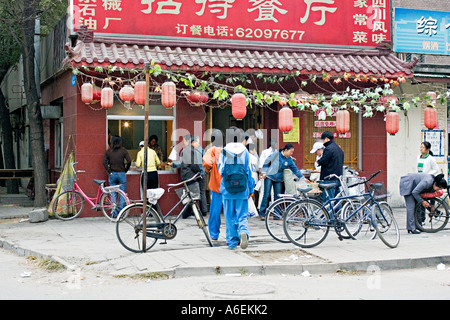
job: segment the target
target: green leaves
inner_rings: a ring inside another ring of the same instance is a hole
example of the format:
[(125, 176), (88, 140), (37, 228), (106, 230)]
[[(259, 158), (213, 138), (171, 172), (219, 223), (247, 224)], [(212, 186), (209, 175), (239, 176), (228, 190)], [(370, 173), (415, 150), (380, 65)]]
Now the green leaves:
[[(255, 105), (265, 107), (277, 102), (283, 105), (287, 105), (292, 108), (297, 108), (302, 111), (315, 111), (322, 108), (328, 115), (332, 115), (336, 108), (349, 110), (357, 113), (362, 112), (363, 117), (372, 117), (375, 112), (386, 112), (390, 110), (398, 111), (405, 110), (415, 107), (422, 101), (427, 101), (428, 97), (412, 97), (408, 99), (404, 96), (398, 97), (398, 102), (390, 98), (386, 104), (379, 103), (380, 97), (393, 95), (394, 91), (389, 83), (384, 83), (376, 88), (352, 89), (348, 86), (344, 91), (327, 94), (318, 94), (312, 95), (304, 93), (289, 92), (283, 93), (272, 91), (265, 91), (249, 88), (257, 87), (259, 82), (268, 83), (277, 83), (282, 88), (282, 82), (294, 79), (301, 74), (297, 71), (287, 75), (280, 75), (257, 73), (259, 74), (213, 73), (207, 70), (200, 74), (181, 71), (164, 70), (153, 59), (149, 67), (149, 73), (156, 79), (160, 75), (165, 75), (168, 80), (178, 83), (193, 91), (212, 92), (212, 98), (218, 102), (229, 104), (228, 100), (232, 94), (239, 92), (244, 94), (247, 98), (247, 106), (251, 107)], [(130, 75), (142, 73), (140, 69), (125, 69), (112, 66), (106, 67), (98, 66), (92, 71), (107, 74), (120, 72), (121, 75)], [(309, 75), (309, 79), (298, 82), (299, 88), (318, 81), (317, 75)], [(86, 78), (91, 76), (92, 70), (87, 67), (73, 68), (73, 73), (78, 75), (84, 70)], [(450, 94), (448, 92), (437, 96), (436, 100), (445, 103), (449, 98)], [(121, 82), (131, 82), (136, 81), (134, 77)], [(326, 81), (330, 80), (327, 74), (321, 77), (326, 76)]]

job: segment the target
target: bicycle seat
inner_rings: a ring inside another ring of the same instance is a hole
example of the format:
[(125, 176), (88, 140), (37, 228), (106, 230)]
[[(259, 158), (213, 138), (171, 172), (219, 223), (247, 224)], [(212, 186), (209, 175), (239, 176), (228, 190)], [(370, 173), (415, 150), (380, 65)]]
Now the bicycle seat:
[(319, 183), (319, 188), (321, 188), (325, 190), (336, 188), (340, 185), (337, 183), (323, 183), (325, 184)]
[(147, 201), (151, 203), (152, 204), (156, 204), (158, 200), (162, 197), (165, 191), (163, 188), (157, 188), (153, 189), (147, 189)]
[(297, 190), (301, 193), (307, 193), (313, 189), (314, 188), (309, 187), (307, 188), (297, 188)]
[(93, 181), (98, 185), (104, 184), (106, 181), (107, 180), (102, 180), (94, 179)]

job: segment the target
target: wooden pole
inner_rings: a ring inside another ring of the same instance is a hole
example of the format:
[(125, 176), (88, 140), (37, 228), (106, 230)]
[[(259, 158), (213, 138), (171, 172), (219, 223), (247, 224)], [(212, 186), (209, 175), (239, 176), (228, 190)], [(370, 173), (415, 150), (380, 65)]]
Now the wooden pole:
[(147, 197), (147, 158), (148, 154), (147, 150), (148, 146), (148, 125), (149, 103), (149, 65), (147, 62), (145, 66), (146, 93), (145, 98), (145, 108), (144, 131), (144, 153), (143, 176), (143, 232), (142, 246), (143, 245), (142, 251), (146, 253), (146, 219)]

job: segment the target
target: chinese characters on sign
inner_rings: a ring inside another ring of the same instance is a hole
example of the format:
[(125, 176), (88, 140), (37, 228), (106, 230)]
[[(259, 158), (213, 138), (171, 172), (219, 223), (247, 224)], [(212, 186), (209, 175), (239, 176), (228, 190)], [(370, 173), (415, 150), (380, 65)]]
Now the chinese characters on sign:
[(354, 24), (360, 26), (360, 27), (367, 26), (367, 30), (363, 29), (353, 32), (354, 37), (353, 42), (366, 43), (370, 41), (373, 43), (379, 44), (383, 41), (390, 40), (389, 33), (390, 28), (389, 25), (389, 11), (387, 5), (388, 0), (374, 0), (370, 1), (366, 0), (355, 0), (354, 3), (355, 8), (361, 9), (361, 13), (359, 12), (353, 15)]
[(112, 0), (69, 0), (73, 2), (75, 31), (81, 24), (97, 33), (112, 35), (130, 35), (160, 37), (173, 37), (196, 41), (200, 39), (218, 39), (228, 41), (251, 41), (296, 44), (317, 44), (374, 47), (381, 42), (389, 39), (390, 29), (389, 0), (351, 0), (347, 1), (329, 0), (206, 0), (138, 0), (134, 1)]
[(437, 163), (446, 163), (446, 158), (444, 145), (445, 143), (445, 130), (434, 129), (432, 130), (422, 130), (422, 141), (427, 141), (431, 143), (431, 149), (430, 149), (433, 153), (433, 157), (436, 158)]
[(450, 54), (450, 12), (434, 11), (395, 8), (395, 15), (394, 51), (399, 52), (433, 54)]

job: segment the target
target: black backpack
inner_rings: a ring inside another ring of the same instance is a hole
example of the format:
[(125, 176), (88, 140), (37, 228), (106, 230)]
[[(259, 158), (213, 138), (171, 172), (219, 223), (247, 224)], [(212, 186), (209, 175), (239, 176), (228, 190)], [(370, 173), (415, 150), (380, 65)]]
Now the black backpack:
[(233, 155), (233, 160), (232, 164), (228, 159), (231, 158), (227, 155), (227, 151), (223, 148), (223, 153), (226, 157), (225, 167), (223, 171), (222, 178), (224, 182), (225, 189), (231, 194), (240, 193), (246, 190), (248, 186), (248, 178), (243, 163), (239, 163), (241, 162), (238, 155)]

